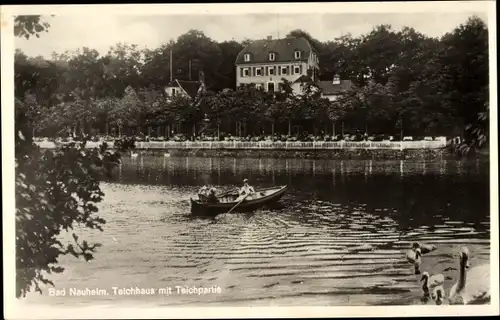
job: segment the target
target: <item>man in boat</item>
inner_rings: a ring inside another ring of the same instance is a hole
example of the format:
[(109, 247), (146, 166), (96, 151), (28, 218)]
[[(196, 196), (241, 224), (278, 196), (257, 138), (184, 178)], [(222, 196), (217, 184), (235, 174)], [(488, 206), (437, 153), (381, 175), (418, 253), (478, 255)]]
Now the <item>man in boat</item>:
[(209, 193), (207, 198), (207, 202), (210, 203), (216, 203), (220, 202), (217, 196), (216, 195), (216, 189), (212, 187), (209, 191)]
[(237, 199), (237, 201), (239, 201), (245, 197), (246, 196), (247, 196), (246, 199), (249, 199), (255, 191), (253, 187), (249, 185), (248, 181), (249, 180), (245, 178), (243, 181), (243, 185), (239, 190), (239, 196)]

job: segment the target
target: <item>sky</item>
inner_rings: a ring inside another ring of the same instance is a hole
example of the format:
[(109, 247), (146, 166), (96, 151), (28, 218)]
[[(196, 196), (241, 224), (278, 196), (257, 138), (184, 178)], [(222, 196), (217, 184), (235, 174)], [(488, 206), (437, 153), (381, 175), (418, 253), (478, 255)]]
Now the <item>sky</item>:
[(333, 13), (317, 14), (308, 13), (302, 14), (209, 14), (173, 15), (164, 14), (158, 15), (115, 15), (95, 13), (91, 15), (62, 14), (54, 17), (46, 16), (45, 20), (51, 24), (49, 32), (41, 34), (40, 38), (15, 39), (15, 47), (20, 49), (30, 56), (40, 55), (49, 58), (53, 52), (62, 53), (67, 50), (71, 51), (84, 47), (95, 49), (105, 54), (111, 46), (119, 42), (133, 44), (153, 49), (177, 37), (191, 29), (197, 29), (216, 41), (254, 39), (263, 39), (270, 35), (274, 38), (283, 37), (292, 29), (301, 29), (307, 31), (315, 38), (321, 41), (331, 40), (343, 34), (350, 33), (354, 36), (369, 33), (375, 25), (389, 24), (398, 31), (405, 26), (412, 27), (418, 31), (432, 37), (440, 37), (466, 21), (471, 15), (477, 15), (487, 23), (487, 12), (468, 11), (469, 12), (424, 12), (402, 13), (347, 13), (337, 14)]

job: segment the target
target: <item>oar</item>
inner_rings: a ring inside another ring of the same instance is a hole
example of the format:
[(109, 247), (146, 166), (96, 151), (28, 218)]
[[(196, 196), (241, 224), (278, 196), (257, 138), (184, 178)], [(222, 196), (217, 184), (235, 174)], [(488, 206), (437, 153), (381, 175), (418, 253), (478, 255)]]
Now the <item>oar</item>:
[(238, 188), (233, 188), (235, 189), (232, 189), (228, 191), (222, 193), (217, 196), (220, 197), (221, 197), (229, 194), (234, 192), (238, 190)]
[(247, 197), (251, 194), (249, 193), (247, 194), (232, 208), (227, 212), (227, 214), (231, 213), (234, 209), (240, 205), (246, 198)]

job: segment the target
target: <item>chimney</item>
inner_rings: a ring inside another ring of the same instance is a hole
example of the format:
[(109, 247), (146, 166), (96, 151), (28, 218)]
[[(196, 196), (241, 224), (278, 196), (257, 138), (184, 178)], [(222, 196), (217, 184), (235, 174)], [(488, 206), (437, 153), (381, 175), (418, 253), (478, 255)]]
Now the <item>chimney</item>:
[(268, 37), (267, 35), (267, 40), (272, 40), (272, 36), (270, 34)]

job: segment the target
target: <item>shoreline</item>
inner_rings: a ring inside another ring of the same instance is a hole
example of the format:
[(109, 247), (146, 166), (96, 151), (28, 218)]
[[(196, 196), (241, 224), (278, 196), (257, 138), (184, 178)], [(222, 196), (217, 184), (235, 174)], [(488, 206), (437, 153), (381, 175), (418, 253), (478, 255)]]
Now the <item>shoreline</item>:
[[(144, 155), (160, 156), (187, 157), (191, 156), (196, 157), (246, 158), (275, 158), (332, 159), (384, 160), (407, 160), (414, 159), (425, 160), (458, 159), (463, 158), (448, 146), (421, 148), (410, 147), (398, 148), (386, 144), (379, 147), (370, 147), (360, 144), (355, 144), (342, 148), (326, 148), (319, 146), (313, 147), (309, 146), (282, 148), (257, 148), (250, 146), (244, 146), (233, 148), (222, 148), (212, 145), (211, 149), (205, 146), (175, 145), (170, 144), (166, 145), (138, 142), (135, 146), (135, 152)], [(41, 149), (52, 149), (57, 146), (51, 142), (35, 142)], [(472, 156), (472, 158), (481, 158), (485, 159), (489, 158), (489, 150), (481, 150), (477, 154)], [(88, 143), (87, 148), (91, 149), (100, 146), (96, 143)], [(109, 150), (115, 150), (113, 143), (108, 143)]]
[(408, 149), (400, 150), (378, 149), (343, 149), (329, 150), (325, 149), (305, 150), (263, 150), (241, 149), (234, 150), (220, 149), (211, 149), (207, 150), (193, 149), (172, 149), (168, 150), (150, 149), (135, 149), (140, 155), (164, 156), (166, 152), (173, 157), (201, 157), (240, 158), (273, 158), (278, 159), (291, 158), (314, 159), (348, 159), (371, 160), (396, 160), (415, 159), (428, 160), (455, 159), (459, 158), (454, 152), (448, 149)]

